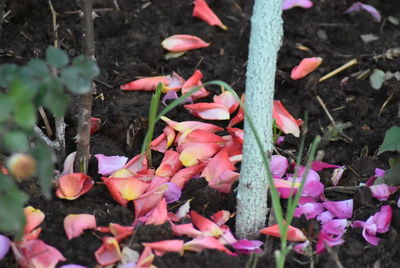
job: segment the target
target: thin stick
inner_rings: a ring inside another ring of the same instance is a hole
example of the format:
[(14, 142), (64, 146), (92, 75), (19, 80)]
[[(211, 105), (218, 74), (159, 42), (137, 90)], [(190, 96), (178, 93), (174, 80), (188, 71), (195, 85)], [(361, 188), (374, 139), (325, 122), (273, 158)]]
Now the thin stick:
[(385, 102), (383, 104), (378, 114), (378, 116), (380, 116), (386, 106), (392, 98), (394, 94), (392, 93), (394, 92), (392, 92)]
[(53, 132), (49, 123), (49, 121), (45, 112), (42, 106), (39, 107), (39, 112), (45, 125), (48, 136), (51, 137), (53, 134)]
[(322, 82), (332, 77), (348, 68), (354, 65), (358, 64), (358, 63), (357, 59), (353, 59), (351, 60), (340, 67), (329, 73), (320, 78), (319, 82)]
[(51, 1), (52, 0), (48, 0), (48, 4), (50, 8), (52, 16), (53, 33), (54, 39), (54, 47), (58, 48), (59, 46), (58, 37), (58, 33), (57, 28), (58, 30), (57, 19), (57, 13), (54, 8)]
[(58, 141), (54, 141), (49, 139), (38, 126), (35, 125), (33, 129), (34, 133), (40, 138), (50, 147), (57, 150), (59, 148), (59, 144)]
[(317, 95), (316, 98), (319, 103), (323, 109), (327, 116), (331, 122), (333, 126), (335, 126), (335, 122), (332, 116), (328, 110), (322, 99)]

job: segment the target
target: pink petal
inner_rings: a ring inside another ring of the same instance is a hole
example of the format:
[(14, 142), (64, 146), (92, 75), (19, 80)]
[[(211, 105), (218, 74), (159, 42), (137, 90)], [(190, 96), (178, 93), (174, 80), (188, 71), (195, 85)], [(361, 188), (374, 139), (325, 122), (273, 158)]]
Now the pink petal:
[(360, 2), (356, 2), (344, 12), (347, 13), (359, 12), (364, 9), (366, 11), (373, 17), (375, 21), (380, 22), (381, 20), (381, 16), (378, 10), (374, 7), (370, 5), (364, 4), (363, 4)]
[(209, 236), (205, 236), (203, 237), (198, 237), (190, 241), (185, 243), (183, 249), (191, 251), (200, 252), (205, 249), (214, 249), (225, 252), (229, 254), (233, 254), (229, 250), (224, 247), (218, 240), (213, 237)]
[(309, 0), (283, 0), (282, 8), (283, 10), (287, 10), (292, 8), (295, 7), (310, 8), (313, 6), (313, 2)]
[(317, 68), (322, 62), (322, 58), (318, 57), (313, 57), (309, 58), (305, 58), (296, 66), (292, 69), (291, 73), (291, 77), (293, 80), (297, 80), (302, 78), (306, 76)]
[(166, 106), (167, 106), (167, 101), (172, 100), (178, 99), (178, 96), (176, 92), (171, 90), (167, 92), (164, 96), (161, 102)]
[(323, 193), (324, 189), (324, 185), (319, 181), (314, 180), (309, 182), (307, 181), (303, 189), (302, 197), (303, 196), (308, 196), (316, 198), (318, 197)]
[(330, 247), (331, 247), (343, 244), (345, 241), (340, 237), (342, 236), (332, 236), (328, 234), (323, 230), (321, 230), (319, 234), (318, 241), (316, 246), (316, 250), (317, 254), (320, 254), (326, 251), (326, 245)]
[(116, 171), (123, 168), (127, 162), (128, 158), (123, 156), (106, 156), (102, 154), (96, 154), (95, 156), (98, 161), (98, 173), (104, 176), (106, 176), (110, 175)]
[(286, 134), (292, 133), (295, 137), (299, 137), (300, 133), (299, 125), (300, 126), (302, 122), (303, 121), (294, 119), (293, 117), (286, 109), (280, 101), (274, 101), (273, 108), (273, 119), (274, 117), (276, 123), (280, 130)]
[(58, 181), (58, 187), (56, 193), (57, 197), (62, 198), (60, 199), (74, 200), (78, 198), (82, 195), (88, 192), (94, 185), (94, 181), (90, 177), (85, 174), (81, 173), (73, 173), (66, 175), (62, 176)]
[(311, 167), (311, 169), (315, 171), (319, 171), (323, 170), (327, 168), (339, 168), (340, 166), (327, 163), (320, 161), (313, 161)]
[(321, 224), (323, 224), (331, 220), (335, 217), (330, 211), (325, 211), (321, 213), (317, 218), (318, 222), (319, 220)]
[(109, 223), (109, 227), (108, 228), (110, 233), (112, 233), (114, 237), (115, 237), (117, 241), (121, 241), (126, 238), (132, 235), (133, 233), (133, 226), (124, 226), (114, 223)]
[(301, 205), (295, 209), (294, 217), (301, 217), (301, 215), (303, 215), (307, 218), (305, 219), (313, 219), (320, 215), (324, 210), (324, 206), (320, 203), (307, 203), (303, 205)]
[(175, 183), (169, 182), (165, 184), (169, 185), (167, 190), (164, 194), (164, 196), (166, 200), (167, 203), (171, 203), (175, 202), (179, 200), (182, 192), (180, 187), (178, 187)]
[(66, 264), (68, 265), (63, 265), (59, 267), (61, 268), (88, 268), (85, 266), (74, 264)]
[(31, 206), (29, 206), (24, 208), (24, 213), (26, 221), (26, 223), (24, 229), (24, 233), (25, 235), (29, 234), (34, 231), (34, 229), (38, 227), (43, 221), (45, 219), (45, 215), (42, 211)]
[(10, 247), (10, 239), (5, 236), (0, 234), (0, 262), (3, 259), (8, 252)]
[(190, 104), (184, 105), (184, 108), (188, 110), (191, 114), (199, 118), (206, 120), (229, 120), (230, 117), (229, 112), (226, 107), (222, 104), (216, 103), (196, 103), (194, 104)]
[(241, 239), (230, 245), (241, 254), (260, 253), (262, 253), (262, 251), (259, 247), (263, 245), (263, 242), (258, 240), (253, 240)]
[(232, 184), (239, 179), (240, 174), (236, 172), (229, 170), (225, 170), (216, 177), (212, 178), (209, 182), (209, 187), (215, 189), (220, 192), (224, 194), (228, 194), (231, 190)]
[(146, 223), (146, 225), (150, 225), (148, 224), (155, 225), (161, 225), (165, 223), (168, 219), (167, 204), (165, 200), (165, 198), (164, 198), (147, 214), (150, 214), (150, 216), (147, 216)]
[(137, 266), (137, 268), (143, 267), (143, 268), (147, 267), (151, 267), (153, 261), (155, 256), (154, 255), (150, 247), (145, 247), (136, 264)]
[(214, 12), (213, 12), (205, 1), (206, 0), (195, 0), (194, 2), (193, 17), (197, 17), (212, 26), (217, 26), (224, 30), (228, 29), (221, 21)]
[(278, 192), (280, 193), (280, 197), (286, 199), (290, 197), (292, 195), (296, 194), (297, 190), (300, 185), (300, 183), (296, 182), (294, 183), (286, 180), (280, 179), (273, 179), (275, 187), (276, 187)]
[(342, 219), (349, 219), (352, 217), (353, 211), (353, 199), (347, 199), (349, 200), (337, 201), (329, 201), (323, 202), (324, 207), (332, 213), (336, 217)]
[[(243, 121), (245, 116), (244, 113), (244, 109), (241, 107), (240, 107), (238, 112), (231, 120), (228, 125), (228, 127), (231, 127)], [(244, 105), (245, 99), (245, 95), (244, 93), (241, 97), (241, 101)]]
[(345, 219), (334, 219), (327, 222), (322, 225), (322, 230), (324, 230), (324, 232), (330, 235), (341, 236), (344, 234), (347, 226), (347, 220)]
[(167, 76), (157, 76), (153, 77), (147, 77), (138, 79), (122, 85), (121, 84), (120, 89), (125, 90), (132, 90), (136, 91), (139, 90), (150, 91), (154, 91), (157, 87), (159, 83), (162, 83), (163, 85), (167, 85), (169, 81), (168, 82)]
[(64, 161), (63, 168), (63, 173), (62, 171), (61, 176), (69, 174), (74, 173), (74, 164), (76, 153), (76, 151), (69, 154)]
[(162, 199), (164, 194), (168, 187), (168, 186), (164, 184), (159, 186), (151, 191), (143, 195), (139, 198), (134, 200), (135, 212), (135, 218), (136, 220), (140, 217), (145, 215), (157, 205)]
[(134, 174), (139, 172), (148, 168), (147, 159), (146, 157), (141, 155), (142, 154), (138, 154), (130, 160), (128, 162), (124, 167), (124, 169), (126, 169), (133, 173)]
[(178, 152), (171, 150), (169, 150), (165, 152), (164, 157), (160, 165), (157, 169), (155, 173), (155, 175), (162, 177), (171, 177), (177, 173), (182, 167), (182, 165), (179, 159), (180, 154)]
[(194, 228), (193, 223), (183, 224), (176, 225), (171, 222), (171, 228), (175, 236), (181, 236), (185, 235), (189, 237), (196, 237), (201, 235), (202, 233), (202, 232)]
[(225, 148), (223, 148), (209, 161), (207, 165), (204, 169), (201, 175), (203, 177), (208, 181), (212, 181), (214, 179), (219, 177), (224, 171), (229, 170), (233, 171), (235, 168), (233, 164), (229, 159), (229, 156)]
[(164, 129), (162, 134), (151, 142), (151, 149), (162, 153), (166, 153), (164, 152), (172, 145), (174, 141), (176, 136), (175, 132), (171, 127), (167, 126)]
[(239, 102), (233, 94), (229, 91), (224, 91), (219, 95), (217, 95), (213, 97), (213, 101), (216, 103), (218, 103), (224, 105), (228, 110), (231, 115), (235, 110), (236, 110), (239, 105)]
[(195, 70), (194, 74), (184, 83), (181, 93), (183, 95), (188, 93), (196, 87), (202, 86), (197, 91), (190, 96), (191, 101), (192, 100), (196, 100), (207, 97), (210, 94), (202, 85), (201, 79), (203, 78), (203, 75), (200, 70)]
[(184, 168), (179, 171), (172, 177), (170, 182), (176, 184), (180, 189), (184, 189), (183, 188), (188, 181), (192, 178), (198, 175), (200, 175), (206, 165), (205, 163), (202, 163), (197, 165), (186, 168)]
[(211, 44), (207, 43), (198, 37), (191, 35), (173, 35), (163, 40), (161, 44), (163, 47), (165, 49), (172, 52), (182, 52), (195, 49), (207, 47)]
[(207, 123), (205, 123), (197, 121), (189, 121), (177, 122), (170, 119), (166, 117), (162, 116), (161, 119), (164, 121), (171, 127), (175, 130), (180, 132), (184, 132), (189, 129), (193, 130), (197, 129), (201, 129), (212, 133), (218, 132), (224, 130), (224, 129), (215, 125)]
[(226, 210), (221, 210), (217, 212), (210, 217), (214, 223), (215, 223), (219, 226), (223, 225), (224, 224), (230, 219), (231, 215), (232, 214), (228, 211)]
[(380, 211), (374, 214), (374, 222), (376, 223), (377, 227), (377, 232), (382, 233), (384, 233), (388, 231), (391, 223), (392, 217), (392, 210), (390, 206), (389, 205), (386, 205), (382, 206)]
[(178, 253), (182, 252), (184, 244), (183, 240), (165, 240), (161, 241), (148, 243), (142, 243), (144, 247), (148, 247), (152, 249), (155, 253), (157, 256), (161, 256), (168, 252), (178, 252)]
[(305, 255), (306, 254), (306, 250), (310, 245), (310, 243), (308, 239), (307, 241), (306, 241), (302, 243), (300, 243), (294, 246), (293, 249), (296, 253)]
[(213, 156), (219, 151), (221, 147), (219, 144), (211, 143), (188, 143), (190, 144), (185, 144), (184, 148), (181, 152), (179, 156), (179, 158), (181, 162), (185, 167), (189, 167), (193, 166), (198, 165), (200, 160), (204, 160)]
[(78, 237), (83, 234), (84, 230), (91, 229), (95, 229), (97, 225), (96, 220), (94, 216), (89, 214), (70, 214), (64, 218), (64, 227), (68, 240)]
[(198, 213), (196, 211), (192, 210), (190, 213), (191, 219), (194, 225), (202, 232), (206, 235), (217, 237), (221, 236), (222, 234), (222, 230), (215, 223), (208, 219), (202, 216)]
[(395, 193), (398, 189), (398, 187), (396, 186), (390, 186), (386, 184), (379, 184), (377, 185), (373, 185), (369, 186), (370, 189), (372, 193), (372, 196), (376, 198), (380, 201), (387, 201), (391, 194)]
[[(287, 235), (287, 239), (288, 241), (299, 242), (303, 242), (307, 240), (303, 232), (299, 229), (290, 225), (288, 227)], [(281, 235), (278, 224), (277, 224), (264, 228), (260, 230), (260, 233), (276, 237), (281, 237)]]
[(210, 132), (201, 129), (197, 129), (193, 130), (188, 129), (183, 133), (181, 133), (177, 139), (178, 146), (178, 150), (182, 150), (185, 145), (185, 144), (192, 143), (217, 143), (221, 145), (225, 144), (225, 140), (220, 136)]
[(286, 172), (289, 165), (287, 158), (283, 156), (279, 155), (272, 155), (269, 163), (271, 172), (273, 177), (274, 178), (281, 179)]
[(102, 239), (102, 243), (101, 247), (96, 250), (95, 255), (97, 261), (100, 265), (104, 266), (113, 264), (121, 260), (122, 255), (120, 249), (118, 241), (113, 237), (103, 237)]

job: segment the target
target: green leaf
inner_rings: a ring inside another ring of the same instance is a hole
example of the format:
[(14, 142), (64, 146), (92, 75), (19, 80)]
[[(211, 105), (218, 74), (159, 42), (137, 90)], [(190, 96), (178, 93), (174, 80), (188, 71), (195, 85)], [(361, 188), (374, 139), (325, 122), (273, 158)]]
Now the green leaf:
[(81, 75), (79, 68), (73, 67), (67, 67), (61, 71), (61, 80), (68, 90), (75, 94), (85, 94), (91, 91), (91, 82), (90, 80), (83, 77)]
[(400, 127), (394, 126), (388, 130), (386, 131), (383, 143), (382, 144), (379, 149), (378, 154), (380, 154), (387, 151), (395, 151), (400, 152)]
[(18, 71), (18, 67), (14, 64), (5, 64), (1, 66), (0, 67), (0, 86), (5, 87), (7, 87), (15, 77), (17, 75)]
[(3, 136), (3, 143), (5, 147), (10, 151), (8, 152), (26, 152), (29, 150), (29, 146), (28, 137), (25, 132), (19, 131), (10, 131)]
[(18, 105), (15, 110), (14, 113), (14, 117), (15, 121), (20, 127), (28, 129), (32, 128), (35, 124), (37, 119), (36, 110), (32, 104), (28, 102), (22, 105)]
[(28, 199), (26, 195), (18, 189), (11, 178), (7, 176), (0, 173), (0, 232), (17, 232), (17, 237), (21, 237), (23, 232), (23, 228), (25, 225), (25, 217), (23, 212), (24, 204)]
[(68, 64), (69, 60), (67, 54), (62, 50), (51, 46), (47, 48), (46, 53), (46, 59), (47, 63), (54, 67), (59, 68), (66, 66)]
[(1, 123), (8, 120), (10, 117), (11, 119), (11, 113), (13, 109), (14, 104), (14, 100), (7, 95), (3, 94), (0, 94), (0, 123)]
[(28, 88), (20, 79), (17, 79), (13, 80), (10, 87), (9, 92), (10, 97), (14, 99), (16, 103), (25, 103), (30, 101), (34, 96), (36, 92), (30, 88)]
[(100, 71), (97, 64), (93, 61), (88, 59), (81, 55), (75, 58), (74, 57), (73, 63), (74, 67), (80, 68), (79, 69), (80, 71), (83, 76), (88, 79), (91, 79), (97, 76), (100, 72)]
[(21, 68), (21, 74), (24, 76), (28, 76), (28, 77), (37, 79), (41, 81), (41, 80), (45, 80), (47, 77), (51, 76), (49, 69), (47, 65), (43, 60), (37, 59), (31, 59), (27, 65)]
[(41, 97), (41, 105), (45, 107), (51, 111), (56, 117), (63, 117), (65, 113), (70, 99), (69, 96), (64, 93), (62, 83), (58, 80), (54, 78), (50, 80), (49, 80), (47, 84), (46, 83), (46, 88), (42, 89), (46, 92)]
[(390, 169), (388, 169), (385, 171), (384, 182), (385, 183), (389, 185), (396, 185), (396, 186), (400, 185), (400, 162), (396, 162)]
[(54, 163), (54, 159), (55, 159), (53, 151), (45, 144), (41, 141), (37, 141), (35, 147), (32, 151), (32, 155), (34, 156), (37, 161), (37, 174), (38, 178), (43, 194), (46, 198), (50, 199), (51, 195), (50, 191), (53, 177)]
[(385, 80), (385, 72), (379, 69), (374, 69), (374, 70), (370, 77), (370, 83), (373, 88), (377, 90), (378, 90), (382, 87), (383, 83)]

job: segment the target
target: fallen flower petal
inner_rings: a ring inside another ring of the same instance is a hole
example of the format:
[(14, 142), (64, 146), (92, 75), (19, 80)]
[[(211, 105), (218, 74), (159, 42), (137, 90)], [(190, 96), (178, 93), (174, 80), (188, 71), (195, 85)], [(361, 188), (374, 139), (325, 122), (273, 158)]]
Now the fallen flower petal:
[(145, 155), (139, 154), (138, 154), (130, 160), (128, 162), (124, 167), (124, 169), (126, 169), (135, 174), (141, 171), (148, 169), (147, 157)]
[(337, 186), (339, 182), (342, 177), (345, 170), (346, 170), (346, 166), (342, 166), (337, 168), (333, 171), (331, 178), (332, 184), (333, 186)]
[(216, 177), (212, 178), (209, 182), (209, 187), (215, 189), (220, 192), (224, 194), (228, 194), (231, 190), (232, 184), (239, 179), (240, 174), (236, 172), (229, 170), (225, 170)]
[(331, 235), (327, 233), (323, 230), (322, 229), (319, 233), (318, 241), (316, 246), (316, 250), (317, 254), (320, 254), (326, 251), (326, 246), (332, 247), (343, 244), (345, 242), (343, 238), (340, 236)]
[(181, 190), (189, 180), (194, 177), (201, 174), (206, 165), (205, 163), (200, 163), (200, 164), (186, 168), (184, 168), (179, 171), (172, 177), (170, 182), (176, 184)]
[(281, 179), (286, 172), (289, 165), (287, 158), (283, 156), (279, 155), (272, 155), (269, 164), (272, 175), (272, 177), (277, 179)]
[(190, 212), (190, 216), (193, 224), (204, 234), (210, 236), (218, 237), (222, 235), (222, 231), (217, 224), (210, 220), (202, 216), (198, 213), (193, 210)]
[(162, 99), (161, 103), (165, 106), (168, 106), (167, 101), (178, 99), (178, 95), (176, 91), (171, 90), (167, 92)]
[(313, 219), (320, 215), (324, 210), (324, 206), (320, 203), (307, 203), (302, 205), (301, 205), (295, 209), (294, 216), (297, 217), (301, 217), (301, 215), (303, 215), (307, 218), (305, 219)]
[(370, 5), (364, 4), (360, 2), (354, 2), (352, 6), (347, 9), (344, 13), (348, 13), (359, 12), (362, 10), (364, 10), (368, 12), (374, 19), (375, 21), (380, 22), (381, 20), (381, 16), (378, 10), (374, 7)]
[(179, 220), (185, 217), (186, 217), (190, 210), (190, 203), (192, 199), (188, 199), (190, 200), (187, 200), (184, 204), (180, 206), (178, 210), (177, 210), (175, 214)]
[(303, 121), (294, 119), (293, 117), (286, 109), (280, 101), (274, 101), (273, 108), (273, 117), (276, 122), (276, 123), (280, 130), (286, 134), (292, 133), (295, 137), (299, 137), (300, 135), (300, 131), (299, 127)]
[(386, 184), (379, 184), (377, 185), (373, 185), (369, 186), (370, 191), (371, 189), (372, 196), (376, 198), (380, 201), (387, 201), (391, 194), (395, 193), (400, 188), (397, 186), (390, 186)]
[[(167, 203), (164, 197), (146, 216), (142, 218), (148, 218), (146, 219), (145, 219), (146, 225), (161, 225), (165, 223), (168, 219), (167, 204)], [(142, 221), (142, 219), (141, 218), (138, 220)]]
[(202, 85), (201, 79), (203, 78), (203, 73), (199, 70), (195, 70), (194, 74), (185, 82), (183, 86), (181, 91), (182, 95), (189, 93), (192, 90), (197, 87), (200, 87), (197, 91), (190, 96), (191, 101), (192, 100), (196, 100), (207, 97), (210, 94)]
[(159, 83), (166, 85), (168, 84), (168, 80), (166, 76), (156, 76), (154, 77), (147, 77), (138, 79), (122, 85), (121, 84), (120, 89), (125, 90), (136, 90), (153, 91), (156, 89)]
[(216, 143), (221, 145), (225, 144), (225, 140), (220, 136), (210, 132), (204, 130), (198, 129), (193, 130), (189, 129), (182, 133), (181, 133), (177, 139), (178, 149), (178, 151), (182, 151), (183, 148), (185, 144), (192, 143)]
[(88, 268), (85, 266), (74, 264), (68, 264), (60, 266), (60, 268)]
[(205, 1), (206, 0), (195, 0), (194, 3), (193, 16), (198, 18), (204, 21), (210, 25), (213, 26), (217, 26), (224, 30), (228, 29), (221, 21), (214, 12), (213, 12)]
[(94, 181), (90, 177), (83, 173), (73, 173), (66, 175), (62, 176), (58, 181), (58, 187), (56, 191), (56, 196), (62, 199), (73, 200), (77, 199), (82, 195), (88, 192), (94, 185)]
[(349, 219), (352, 217), (353, 211), (353, 199), (347, 199), (349, 200), (337, 201), (329, 201), (323, 202), (323, 206), (329, 211), (336, 217), (340, 219)]
[(74, 173), (74, 164), (76, 153), (76, 151), (71, 153), (65, 158), (63, 166), (63, 173), (62, 171), (61, 176)]
[(235, 170), (233, 163), (229, 160), (229, 156), (225, 148), (222, 148), (208, 163), (206, 167), (204, 169), (201, 175), (203, 177), (209, 182), (215, 178), (219, 177), (219, 175), (223, 172), (227, 170), (231, 170), (231, 171)]
[(191, 251), (200, 252), (205, 249), (215, 249), (224, 252), (228, 254), (233, 255), (233, 253), (231, 252), (221, 244), (218, 240), (211, 236), (206, 236), (202, 237), (198, 237), (184, 244), (183, 249)]
[(189, 143), (184, 145), (184, 147), (179, 156), (179, 158), (181, 162), (185, 167), (189, 167), (193, 166), (198, 165), (200, 160), (203, 160), (211, 157), (215, 155), (221, 148), (222, 147), (218, 144), (212, 143)]
[(296, 80), (300, 79), (306, 76), (317, 68), (322, 62), (322, 58), (318, 57), (312, 57), (310, 58), (304, 58), (299, 64), (292, 69), (291, 74), (291, 79)]
[(283, 10), (287, 10), (296, 7), (306, 8), (310, 8), (313, 6), (313, 2), (309, 0), (283, 0), (282, 8)]
[[(24, 228), (25, 240), (27, 237), (25, 236), (31, 233), (42, 223), (45, 218), (45, 214), (42, 211), (31, 206), (29, 206), (24, 208), (24, 213), (26, 221), (26, 223)], [(31, 239), (36, 239), (37, 237), (28, 237)], [(39, 235), (40, 231), (36, 234)]]
[(260, 248), (263, 244), (263, 242), (258, 240), (254, 240), (240, 239), (241, 240), (237, 240), (235, 243), (231, 244), (232, 247), (241, 254), (246, 254), (255, 253), (259, 254), (263, 252)]
[[(307, 240), (303, 232), (299, 229), (290, 225), (289, 224), (287, 231), (287, 239), (288, 241), (299, 242), (303, 242)], [(281, 235), (278, 224), (276, 224), (262, 229), (261, 228), (260, 233), (276, 237), (281, 237)]]
[(202, 232), (194, 228), (193, 224), (192, 223), (182, 224), (176, 225), (171, 222), (170, 221), (171, 227), (171, 229), (176, 236), (181, 236), (185, 235), (189, 237), (197, 237), (201, 235), (202, 233)]
[[(245, 116), (243, 107), (240, 107), (238, 112), (231, 120), (228, 125), (228, 127), (231, 127), (243, 121)], [(242, 94), (241, 98), (241, 102), (244, 106), (245, 98), (245, 94)]]
[(10, 242), (9, 238), (5, 236), (0, 234), (0, 262), (3, 259), (8, 252), (10, 247)]
[(169, 51), (176, 52), (181, 52), (195, 49), (208, 47), (211, 43), (207, 43), (198, 37), (191, 35), (173, 35), (163, 40), (161, 44), (163, 48)]
[(321, 213), (317, 218), (318, 222), (319, 220), (321, 224), (323, 224), (331, 220), (336, 216), (334, 215), (329, 211), (325, 211)]
[(180, 198), (182, 193), (181, 188), (176, 185), (176, 184), (172, 182), (169, 182), (165, 184), (169, 185), (168, 186), (168, 188), (164, 195), (165, 198), (167, 203), (172, 203), (178, 201)]
[(224, 224), (231, 218), (231, 213), (229, 211), (225, 210), (221, 210), (217, 212), (210, 217), (214, 223), (215, 223), (219, 226), (223, 225)]
[(64, 218), (64, 229), (67, 236), (68, 240), (78, 237), (83, 234), (84, 230), (91, 229), (95, 229), (97, 226), (96, 220), (94, 216), (89, 214), (70, 214)]
[(95, 156), (98, 162), (98, 173), (104, 176), (106, 176), (110, 175), (116, 171), (123, 168), (127, 162), (128, 158), (123, 156), (106, 156), (102, 154), (96, 154)]
[(153, 268), (152, 265), (153, 259), (154, 261), (155, 256), (152, 252), (151, 248), (149, 247), (145, 247), (136, 264), (138, 266), (134, 267), (141, 268), (141, 267), (146, 268), (148, 267)]
[(327, 168), (340, 168), (340, 166), (327, 163), (320, 161), (313, 161), (311, 167), (311, 169), (315, 171), (319, 171), (323, 170)]
[(96, 260), (100, 265), (104, 266), (113, 264), (121, 260), (121, 256), (122, 256), (119, 245), (118, 241), (113, 237), (103, 237), (102, 240), (102, 245), (96, 250), (95, 254)]
[(175, 132), (172, 127), (167, 126), (163, 129), (163, 133), (158, 137), (151, 142), (151, 149), (159, 152), (163, 153), (172, 145), (174, 141), (176, 136)]
[(165, 177), (171, 177), (177, 173), (182, 167), (182, 165), (179, 159), (180, 154), (178, 152), (171, 150), (167, 150), (164, 155), (164, 156), (160, 165), (157, 169), (155, 173), (156, 176)]
[(148, 212), (154, 208), (162, 199), (165, 192), (168, 188), (167, 184), (162, 184), (156, 188), (144, 194), (138, 198), (134, 200), (135, 212), (135, 221), (137, 221), (139, 217), (145, 216)]
[(183, 249), (184, 244), (183, 240), (179, 240), (175, 239), (176, 240), (165, 240), (156, 242), (146, 243), (142, 243), (143, 246), (151, 248), (155, 253), (157, 256), (161, 256), (168, 252), (176, 252), (181, 253)]
[(93, 135), (100, 130), (101, 120), (100, 118), (92, 117), (90, 119), (90, 133), (91, 137)]
[(216, 103), (218, 103), (224, 105), (228, 110), (231, 115), (235, 110), (236, 110), (239, 105), (239, 102), (233, 94), (229, 91), (224, 91), (219, 95), (217, 95), (213, 97), (213, 101)]
[(113, 234), (117, 241), (121, 241), (126, 238), (132, 235), (133, 233), (133, 226), (124, 226), (114, 223), (109, 223), (109, 232)]
[(293, 182), (281, 179), (273, 179), (275, 187), (280, 194), (280, 197), (286, 199), (295, 194), (296, 194), (298, 187), (299, 189), (300, 183), (298, 182)]
[(205, 123), (197, 121), (189, 121), (177, 122), (170, 119), (164, 116), (161, 116), (160, 119), (161, 119), (165, 122), (171, 127), (175, 130), (180, 132), (184, 132), (189, 129), (193, 130), (198, 129), (204, 130), (213, 133), (223, 131), (224, 129), (215, 125), (207, 123)]
[(334, 219), (327, 222), (322, 225), (322, 230), (326, 231), (324, 232), (330, 235), (341, 236), (344, 234), (347, 226), (347, 220), (345, 219)]

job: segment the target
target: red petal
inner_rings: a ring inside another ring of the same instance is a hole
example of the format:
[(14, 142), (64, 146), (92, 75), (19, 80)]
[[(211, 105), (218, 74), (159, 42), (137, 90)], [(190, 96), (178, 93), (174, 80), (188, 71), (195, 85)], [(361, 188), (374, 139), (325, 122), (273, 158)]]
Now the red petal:
[(83, 235), (84, 230), (91, 229), (95, 229), (97, 225), (96, 220), (94, 216), (89, 214), (70, 214), (64, 218), (64, 229), (66, 233), (68, 240), (71, 240), (72, 238), (79, 237), (82, 233)]
[(72, 200), (76, 199), (90, 190), (94, 186), (94, 181), (90, 177), (85, 174), (81, 173), (74, 173), (65, 175), (59, 178), (58, 185), (59, 183), (56, 193), (57, 197), (64, 199)]
[(126, 169), (127, 169), (134, 174), (146, 169), (148, 169), (147, 158), (141, 154), (138, 154), (129, 161), (128, 162), (124, 167)]
[(154, 255), (150, 247), (145, 247), (136, 264), (136, 267), (141, 268), (151, 267), (155, 256)]
[(191, 35), (173, 35), (163, 40), (161, 44), (163, 48), (172, 52), (182, 52), (195, 49), (207, 47), (211, 44), (207, 43), (198, 37)]
[(212, 26), (217, 26), (224, 30), (228, 29), (221, 21), (216, 15), (209, 7), (205, 1), (206, 0), (195, 0), (194, 2), (193, 17), (197, 17)]
[(179, 159), (179, 153), (175, 151), (171, 150), (169, 150), (165, 152), (165, 153), (161, 163), (157, 170), (156, 169), (155, 175), (162, 177), (171, 177), (177, 173), (182, 167), (182, 165)]
[(90, 134), (91, 136), (95, 134), (95, 133), (99, 131), (101, 123), (101, 119), (100, 118), (92, 117), (91, 116), (90, 125)]
[(303, 121), (294, 119), (293, 117), (286, 109), (280, 101), (274, 101), (273, 108), (273, 118), (275, 119), (276, 123), (280, 130), (286, 134), (290, 133), (294, 135), (295, 137), (299, 137), (300, 133), (299, 125), (300, 126), (302, 122)]
[(202, 177), (203, 177), (208, 181), (210, 181), (217, 177), (223, 172), (226, 170), (235, 170), (233, 163), (229, 160), (229, 156), (225, 148), (224, 148), (216, 155), (210, 160), (205, 168), (202, 173)]
[(225, 145), (225, 140), (220, 136), (210, 132), (203, 130), (199, 129), (191, 130), (189, 129), (183, 133), (176, 139), (178, 144), (178, 150), (182, 150), (185, 144), (192, 143), (217, 143), (221, 145)]
[(168, 252), (178, 252), (178, 253), (182, 252), (184, 243), (183, 240), (165, 240), (161, 241), (148, 243), (142, 243), (143, 246), (151, 248), (155, 253), (157, 256), (161, 256)]
[(164, 85), (168, 85), (169, 81), (168, 82), (167, 76), (156, 76), (154, 77), (149, 77), (138, 79), (122, 85), (121, 84), (120, 89), (125, 90), (135, 90), (154, 91), (157, 87), (160, 82)]
[(216, 103), (197, 103), (193, 104), (190, 104), (184, 105), (184, 109), (185, 108), (193, 115), (202, 119), (209, 120), (229, 120), (230, 116), (229, 112), (226, 107), (222, 104)]
[(95, 255), (96, 259), (99, 264), (104, 266), (113, 264), (121, 260), (121, 256), (122, 256), (119, 245), (118, 241), (113, 237), (103, 237), (102, 242), (103, 240), (103, 243), (100, 248), (96, 250)]
[(220, 226), (227, 222), (230, 218), (231, 217), (231, 213), (229, 211), (225, 210), (221, 210), (217, 212), (210, 217), (218, 226)]
[[(181, 93), (183, 95), (188, 93), (196, 87), (198, 87), (202, 85), (201, 78), (202, 80), (203, 75), (200, 70), (195, 70), (194, 74), (184, 83)], [(200, 88), (189, 97), (193, 100), (196, 100), (207, 97), (210, 93), (203, 87)]]
[(221, 236), (223, 232), (222, 231), (218, 226), (218, 225), (213, 222), (210, 220), (202, 216), (198, 213), (196, 211), (192, 210), (190, 213), (191, 219), (194, 225), (202, 232), (206, 235), (211, 236), (217, 237)]
[[(231, 127), (243, 121), (245, 116), (244, 111), (244, 110), (241, 106), (238, 112), (235, 117), (233, 117), (229, 123), (228, 127)], [(244, 93), (241, 97), (241, 101), (244, 105), (245, 98), (245, 94)]]
[(193, 130), (197, 129), (201, 129), (210, 132), (214, 133), (217, 132), (224, 130), (224, 129), (215, 125), (207, 123), (205, 123), (197, 121), (189, 121), (177, 122), (170, 119), (166, 117), (163, 116), (160, 118), (164, 121), (171, 127), (175, 130), (180, 132), (184, 132), (189, 129)]
[(206, 165), (205, 163), (202, 163), (197, 165), (182, 169), (179, 171), (172, 177), (170, 182), (174, 183), (175, 184), (180, 188), (183, 189), (183, 188), (188, 181), (195, 176), (200, 174)]
[[(303, 242), (307, 240), (307, 239), (302, 231), (299, 229), (290, 225), (288, 227), (287, 235), (287, 239), (288, 241), (299, 242)], [(260, 232), (264, 234), (276, 237), (281, 237), (281, 233), (280, 233), (278, 224), (276, 224), (269, 227), (261, 229)]]
[(302, 78), (306, 76), (317, 68), (322, 62), (322, 58), (318, 57), (312, 57), (310, 58), (304, 58), (300, 63), (300, 64), (294, 67), (291, 72), (291, 77), (293, 80), (297, 80)]

